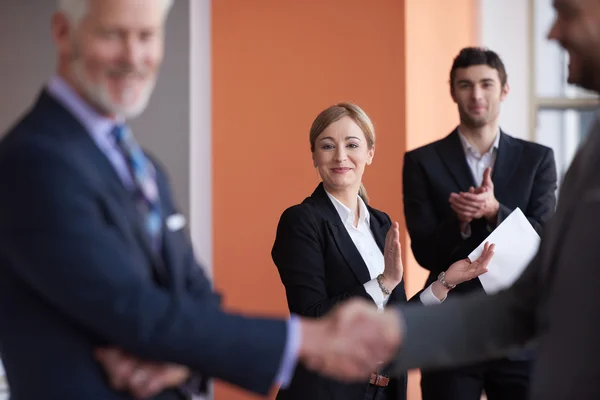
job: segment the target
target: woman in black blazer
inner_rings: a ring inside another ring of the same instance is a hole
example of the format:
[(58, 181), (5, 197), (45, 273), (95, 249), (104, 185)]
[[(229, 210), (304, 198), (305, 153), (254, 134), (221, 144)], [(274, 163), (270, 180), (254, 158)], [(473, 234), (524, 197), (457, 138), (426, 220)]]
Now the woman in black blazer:
[[(398, 223), (392, 223), (388, 215), (369, 206), (362, 178), (365, 167), (372, 162), (375, 150), (375, 135), (373, 126), (367, 115), (357, 106), (349, 103), (340, 103), (321, 112), (311, 126), (310, 141), (314, 164), (323, 180), (312, 195), (300, 204), (289, 208), (281, 216), (272, 255), (286, 290), (287, 301), (291, 313), (312, 317), (322, 317), (338, 303), (353, 297), (363, 297), (381, 309), (388, 304), (406, 303)], [(355, 384), (342, 383), (322, 377), (298, 365), (291, 383), (278, 393), (277, 400), (365, 400), (404, 399), (406, 395), (406, 376), (390, 379), (373, 371), (370, 382)], [(455, 285), (484, 273), (494, 248), (488, 246), (480, 259), (471, 264), (467, 259), (454, 263), (441, 278), (414, 298), (427, 304), (443, 301), (449, 290)]]

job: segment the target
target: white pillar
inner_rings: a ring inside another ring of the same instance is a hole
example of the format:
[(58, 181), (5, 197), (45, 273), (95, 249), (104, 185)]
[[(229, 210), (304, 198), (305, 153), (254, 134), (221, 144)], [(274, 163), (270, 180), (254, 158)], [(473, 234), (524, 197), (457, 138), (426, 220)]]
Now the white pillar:
[(495, 51), (502, 59), (507, 70), (510, 92), (502, 107), (500, 117), (500, 125), (508, 134), (531, 141), (534, 137), (534, 132), (531, 132), (530, 115), (530, 65), (529, 0), (480, 0), (479, 6), (480, 18), (479, 22), (481, 45)]
[(208, 275), (212, 277), (212, 254), (212, 166), (211, 79), (211, 0), (190, 0), (190, 7), (190, 112), (189, 181), (190, 207), (190, 231), (193, 245), (198, 259), (206, 269)]

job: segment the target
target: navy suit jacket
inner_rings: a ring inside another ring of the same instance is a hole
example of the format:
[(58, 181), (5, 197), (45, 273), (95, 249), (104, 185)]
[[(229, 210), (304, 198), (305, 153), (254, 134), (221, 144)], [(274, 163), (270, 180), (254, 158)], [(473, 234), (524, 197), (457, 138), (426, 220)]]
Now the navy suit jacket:
[[(172, 232), (163, 224), (163, 253), (155, 256), (143, 232), (140, 217), (133, 200), (110, 163), (81, 124), (51, 96), (42, 92), (35, 105), (7, 134), (0, 143), (0, 348), (13, 399), (68, 399), (105, 400), (130, 398), (127, 394), (114, 392), (109, 386), (102, 367), (94, 358), (94, 349), (104, 345), (117, 346), (141, 358), (183, 364), (206, 376), (217, 377), (251, 391), (266, 394), (272, 385), (283, 355), (287, 334), (285, 320), (249, 318), (223, 312), (209, 282), (196, 262), (189, 240), (183, 231)], [(176, 212), (165, 175), (157, 165), (157, 180), (165, 218)]]

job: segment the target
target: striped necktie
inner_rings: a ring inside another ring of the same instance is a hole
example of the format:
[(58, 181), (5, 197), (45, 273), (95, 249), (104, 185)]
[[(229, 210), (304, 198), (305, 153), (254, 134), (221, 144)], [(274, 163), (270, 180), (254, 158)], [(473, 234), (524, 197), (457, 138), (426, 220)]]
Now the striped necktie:
[(135, 189), (134, 193), (137, 205), (140, 210), (144, 220), (145, 231), (155, 251), (160, 248), (162, 218), (161, 213), (160, 200), (154, 174), (154, 168), (143, 152), (127, 125), (116, 125), (112, 130), (117, 146), (124, 157), (128, 166), (134, 182)]

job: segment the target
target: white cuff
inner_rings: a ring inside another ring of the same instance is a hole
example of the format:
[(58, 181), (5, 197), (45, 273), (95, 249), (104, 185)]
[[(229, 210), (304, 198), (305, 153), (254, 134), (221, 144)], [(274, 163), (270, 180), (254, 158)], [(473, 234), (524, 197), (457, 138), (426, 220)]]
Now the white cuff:
[(466, 227), (465, 232), (461, 231), (460, 233), (463, 240), (465, 240), (471, 237), (472, 232), (471, 230), (471, 226), (469, 222)]
[(421, 302), (425, 305), (431, 305), (440, 304), (445, 300), (447, 296), (440, 300), (434, 294), (432, 289), (433, 283), (425, 289), (421, 293), (419, 297)]
[(389, 296), (385, 295), (380, 288), (376, 278), (367, 282), (363, 285), (366, 291), (371, 297), (376, 304), (379, 309), (382, 309), (387, 303)]

